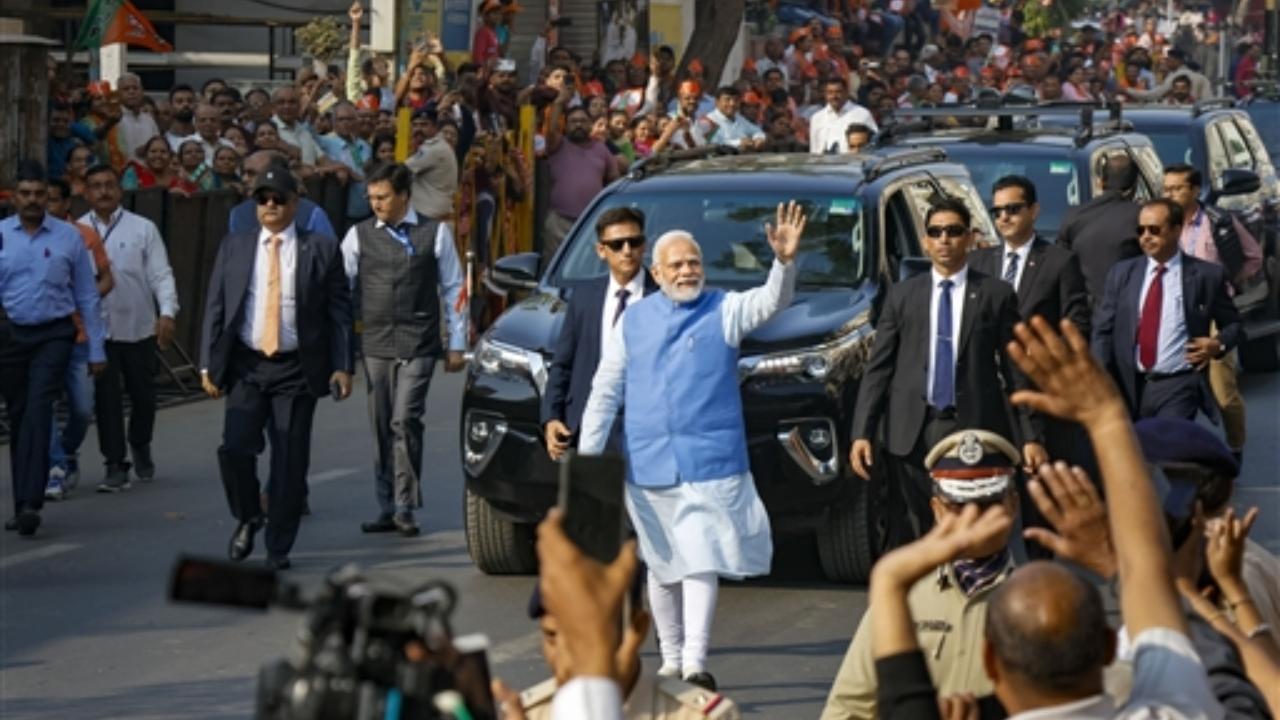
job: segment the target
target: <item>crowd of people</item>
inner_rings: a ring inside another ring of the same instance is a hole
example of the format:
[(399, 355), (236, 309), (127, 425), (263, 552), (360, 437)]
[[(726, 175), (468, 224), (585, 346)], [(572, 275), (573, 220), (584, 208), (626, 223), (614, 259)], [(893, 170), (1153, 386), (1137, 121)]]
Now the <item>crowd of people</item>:
[[(525, 88), (508, 50), (515, 3), (485, 0), (470, 62), (452, 66), (436, 37), (424, 37), (395, 81), (390, 60), (361, 51), (355, 2), (347, 68), (243, 92), (219, 80), (146, 93), (138, 76), (77, 85), (53, 65), (48, 157), (23, 163), (10, 198), (16, 214), (0, 221), (0, 384), (9, 414), (15, 509), (5, 529), (36, 535), (45, 501), (63, 499), (80, 478), (79, 447), (95, 416), (105, 474), (97, 490), (117, 494), (158, 476), (152, 456), (157, 352), (173, 342), (180, 303), (164, 240), (155, 224), (122, 206), (124, 191), (158, 187), (183, 196), (228, 188), (244, 198), (231, 212), (203, 302), (199, 368), (205, 393), (226, 403), (217, 465), (236, 526), (226, 552), (243, 562), (264, 530), (268, 566), (286, 570), (306, 507), (311, 425), (318, 398), (350, 396), (357, 369), (366, 379), (377, 514), (361, 531), (418, 535), (425, 403), (435, 364), (459, 372), (469, 340), (463, 257), (483, 266), (514, 248), (513, 208), (531, 193), (548, 193), (540, 250), (549, 257), (597, 193), (640, 159), (678, 149), (727, 144), (745, 152), (861, 153), (898, 109), (967, 102), (987, 90), (1043, 100), (1191, 102), (1214, 95), (1206, 70), (1218, 19), (1188, 10), (1169, 23), (1144, 2), (1075, 30), (1028, 38), (1014, 8), (988, 33), (926, 3), (777, 2), (775, 17), (788, 31), (767, 37), (730, 82), (715, 86), (696, 58), (680, 66), (671, 47), (601, 64), (549, 43), (553, 20), (535, 44)], [(888, 552), (873, 569), (870, 605), (832, 687), (824, 717), (1269, 717), (1279, 711), (1280, 563), (1246, 538), (1258, 511), (1237, 514), (1230, 501), (1245, 449), (1245, 417), (1232, 352), (1245, 337), (1230, 295), (1260, 272), (1261, 246), (1230, 213), (1200, 203), (1203, 178), (1189, 165), (1165, 167), (1163, 198), (1136, 202), (1137, 168), (1124, 156), (1103, 167), (1103, 194), (1068, 214), (1055, 244), (1036, 237), (1037, 187), (1023, 176), (1001, 177), (990, 190), (998, 244), (977, 249), (970, 207), (947, 197), (932, 202), (921, 241), (933, 267), (888, 289), (853, 416), (849, 462), (857, 477), (891, 479)], [(504, 717), (627, 718), (663, 706), (701, 716), (737, 716), (706, 666), (719, 580), (766, 574), (772, 558), (770, 527), (749, 467), (736, 370), (739, 341), (791, 302), (806, 216), (795, 203), (781, 205), (766, 234), (776, 258), (765, 286), (736, 294), (705, 288), (700, 245), (687, 231), (655, 238), (648, 272), (644, 215), (624, 207), (603, 214), (593, 232), (609, 274), (572, 295), (542, 401), (547, 453), (624, 451), (628, 461), (627, 504), (645, 568), (630, 545), (611, 566), (581, 555), (564, 536), (556, 512), (539, 530), (543, 574), (530, 612), (539, 618), (554, 681), (523, 697), (496, 683)], [(306, 178), (330, 175), (347, 188), (346, 216), (337, 222), (303, 192)], [(1257, 44), (1241, 43), (1226, 75), (1242, 93), (1257, 74)], [(1107, 626), (1099, 584), (1114, 582), (1124, 625), (1119, 637)], [(637, 659), (652, 620), (662, 661), (655, 681)], [(515, 140), (524, 106), (537, 123), (532, 157)], [(622, 597), (644, 584), (650, 609), (622, 619)], [(397, 161), (399, 109), (410, 110), (408, 153)], [(70, 415), (60, 427), (52, 408), (65, 390)], [(1199, 414), (1223, 423), (1224, 438), (1196, 423)], [(536, 187), (532, 167), (545, 159), (549, 186)], [(270, 447), (270, 472), (260, 481), (256, 459)]]

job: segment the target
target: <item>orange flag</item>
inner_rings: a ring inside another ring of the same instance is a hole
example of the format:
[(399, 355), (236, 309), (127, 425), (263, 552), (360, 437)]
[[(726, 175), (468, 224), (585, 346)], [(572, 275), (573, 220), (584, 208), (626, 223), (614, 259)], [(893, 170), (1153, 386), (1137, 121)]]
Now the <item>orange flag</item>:
[(174, 50), (173, 46), (161, 37), (139, 9), (126, 0), (121, 5), (102, 37), (102, 44), (124, 43), (130, 46), (144, 47), (160, 53), (168, 53)]

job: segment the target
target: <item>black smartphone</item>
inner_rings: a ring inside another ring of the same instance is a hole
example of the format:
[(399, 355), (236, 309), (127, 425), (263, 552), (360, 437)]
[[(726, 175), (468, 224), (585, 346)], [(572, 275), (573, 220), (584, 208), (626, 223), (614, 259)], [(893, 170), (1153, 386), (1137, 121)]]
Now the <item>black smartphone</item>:
[(475, 634), (454, 638), (453, 645), (458, 655), (457, 663), (453, 669), (453, 686), (462, 697), (469, 716), (475, 720), (497, 720), (498, 716), (491, 688), (491, 676), (487, 656), (490, 641), (484, 634)]
[(559, 28), (568, 27), (573, 25), (573, 19), (570, 17), (565, 17), (561, 16), (551, 21), (551, 26)]
[(625, 461), (616, 454), (594, 455), (580, 455), (572, 451), (561, 466), (558, 504), (564, 513), (563, 527), (569, 538), (586, 554), (603, 563), (612, 562), (618, 555), (623, 540), (624, 528), (623, 520), (624, 506)]

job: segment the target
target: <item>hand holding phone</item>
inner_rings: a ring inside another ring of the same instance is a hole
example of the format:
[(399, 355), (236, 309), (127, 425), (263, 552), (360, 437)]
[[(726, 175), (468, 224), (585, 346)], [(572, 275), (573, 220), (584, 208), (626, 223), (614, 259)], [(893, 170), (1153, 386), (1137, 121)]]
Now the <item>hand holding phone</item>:
[(603, 563), (611, 563), (620, 551), (624, 536), (623, 515), (625, 475), (625, 463), (621, 457), (613, 454), (597, 455), (580, 455), (570, 450), (568, 458), (561, 466), (558, 505), (564, 513), (563, 528), (570, 540), (585, 554)]

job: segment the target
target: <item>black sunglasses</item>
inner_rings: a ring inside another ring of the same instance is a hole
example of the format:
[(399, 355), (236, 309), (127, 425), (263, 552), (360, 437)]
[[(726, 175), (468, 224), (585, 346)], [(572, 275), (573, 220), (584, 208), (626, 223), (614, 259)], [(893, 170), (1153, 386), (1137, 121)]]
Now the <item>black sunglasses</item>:
[(288, 202), (288, 198), (279, 194), (271, 193), (260, 193), (254, 197), (258, 205), (263, 206), (270, 204), (274, 204), (278, 206), (285, 206)]
[(945, 235), (950, 238), (957, 238), (961, 237), (967, 232), (967, 228), (959, 224), (951, 224), (943, 226), (928, 226), (926, 229), (927, 236), (931, 238), (938, 238)]
[(993, 206), (990, 211), (993, 217), (999, 217), (1004, 214), (1013, 215), (1018, 215), (1027, 207), (1027, 203), (1011, 203), (1001, 206)]
[(1158, 236), (1161, 235), (1164, 229), (1161, 225), (1148, 225), (1138, 224), (1135, 231), (1137, 236), (1141, 237), (1147, 234)]
[(639, 249), (645, 245), (647, 238), (642, 235), (636, 235), (614, 239), (597, 241), (602, 245), (614, 252), (620, 252), (625, 244), (633, 249)]

